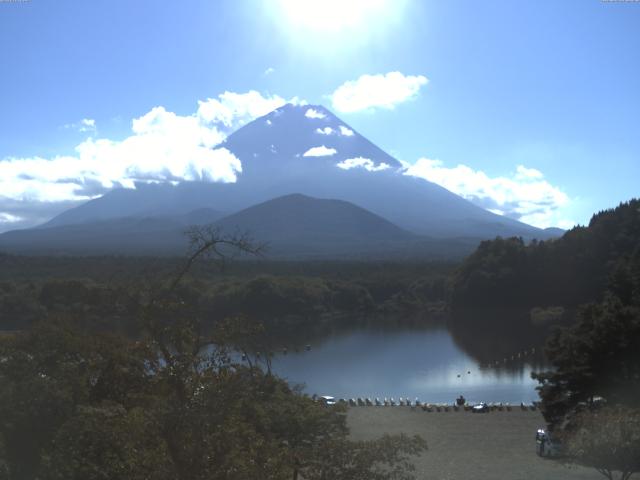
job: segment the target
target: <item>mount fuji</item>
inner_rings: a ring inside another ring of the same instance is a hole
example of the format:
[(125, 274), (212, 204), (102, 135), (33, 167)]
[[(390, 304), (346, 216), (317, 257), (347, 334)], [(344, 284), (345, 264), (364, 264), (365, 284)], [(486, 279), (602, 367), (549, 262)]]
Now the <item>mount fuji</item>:
[[(91, 232), (100, 231), (103, 238), (113, 238), (113, 251), (126, 252), (127, 239), (141, 249), (160, 240), (164, 221), (167, 237), (172, 236), (186, 223), (204, 223), (216, 221), (229, 226), (223, 217), (236, 214), (236, 218), (245, 218), (237, 212), (280, 197), (286, 197), (290, 203), (303, 198), (340, 200), (332, 214), (344, 217), (338, 210), (357, 208), (380, 220), (378, 226), (388, 233), (391, 225), (397, 229), (397, 241), (407, 242), (409, 236), (433, 240), (464, 239), (466, 246), (497, 235), (542, 239), (557, 236), (557, 232), (546, 231), (487, 211), (434, 183), (405, 174), (403, 165), (322, 106), (287, 104), (247, 124), (230, 135), (218, 148), (224, 147), (241, 161), (242, 167), (235, 183), (183, 182), (176, 184), (137, 184), (135, 189), (115, 189), (98, 198), (62, 213), (45, 224), (33, 229), (10, 232), (0, 235), (0, 248), (11, 250), (18, 245), (39, 250), (49, 236), (56, 238), (57, 251), (74, 252), (80, 238), (90, 243), (93, 237)], [(301, 222), (301, 217), (292, 220), (301, 231), (299, 237), (288, 231), (289, 238), (307, 238), (302, 230), (309, 228), (318, 209), (311, 208), (314, 202), (308, 202), (309, 221)], [(271, 208), (265, 222), (281, 222), (279, 208)], [(323, 218), (316, 226), (326, 225), (327, 229), (348, 228)], [(270, 232), (269, 241), (276, 245), (280, 242), (276, 232)], [(145, 234), (145, 225), (153, 225), (153, 234)], [(365, 243), (373, 233), (369, 232), (358, 240)], [(335, 238), (336, 231), (326, 231), (330, 238)], [(351, 236), (356, 252), (358, 238)], [(304, 253), (304, 245), (298, 245), (297, 251)], [(251, 229), (241, 223), (235, 227)], [(173, 240), (166, 245), (181, 244)]]

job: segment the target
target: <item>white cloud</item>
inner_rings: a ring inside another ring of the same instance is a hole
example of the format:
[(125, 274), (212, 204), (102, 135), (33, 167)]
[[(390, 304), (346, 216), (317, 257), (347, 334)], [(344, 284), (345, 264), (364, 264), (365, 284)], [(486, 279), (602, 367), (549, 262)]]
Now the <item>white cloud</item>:
[(332, 128), (327, 126), (328, 127), (321, 128), (317, 128), (315, 132), (323, 135), (329, 135), (333, 133), (333, 129)]
[(549, 183), (540, 171), (519, 165), (514, 173), (508, 176), (491, 177), (479, 170), (475, 170), (465, 165), (458, 165), (451, 168), (445, 167), (440, 160), (422, 158), (405, 169), (405, 174), (423, 178), (438, 184), (484, 208), (495, 213), (519, 220), (523, 222), (543, 228), (551, 226), (558, 226), (562, 228), (575, 223), (562, 217), (560, 209), (569, 203), (569, 197), (557, 187)]
[(316, 110), (312, 108), (308, 108), (305, 113), (305, 117), (313, 119), (323, 119), (327, 116), (325, 114)]
[(295, 98), (288, 101), (276, 95), (264, 97), (254, 89), (246, 93), (240, 94), (232, 92), (225, 92), (219, 95), (217, 99), (210, 98), (205, 101), (198, 101), (199, 106), (196, 115), (200, 123), (209, 127), (214, 126), (219, 129), (230, 131), (235, 129), (288, 103), (300, 104), (299, 99)]
[(303, 157), (312, 157), (327, 156), (331, 156), (337, 153), (337, 150), (333, 148), (327, 148), (326, 146), (322, 145), (323, 146), (313, 147), (306, 151), (303, 155)]
[(335, 90), (330, 96), (334, 109), (344, 113), (355, 112), (377, 108), (393, 109), (398, 104), (416, 97), (421, 87), (427, 84), (428, 80), (425, 76), (420, 75), (414, 76), (406, 76), (396, 71), (385, 74), (369, 75), (363, 75), (354, 81), (347, 81)]
[(347, 127), (343, 125), (339, 125), (341, 126), (339, 127), (341, 135), (346, 136), (353, 136), (354, 134), (354, 132), (350, 129)]
[(346, 159), (336, 165), (338, 167), (345, 170), (347, 170), (360, 167), (372, 172), (385, 170), (391, 168), (387, 163), (380, 163), (377, 167), (371, 159), (360, 157)]
[(267, 76), (273, 74), (275, 71), (276, 70), (272, 67), (268, 67), (263, 73), (263, 76)]
[[(74, 155), (63, 155), (46, 158), (36, 156), (25, 158), (7, 157), (0, 159), (0, 207), (3, 213), (2, 222), (7, 223), (10, 218), (19, 218), (26, 227), (43, 220), (44, 215), (58, 213), (57, 204), (67, 207), (98, 196), (115, 187), (135, 188), (135, 183), (190, 181), (233, 182), (242, 168), (240, 160), (225, 148), (215, 148), (225, 139), (228, 132), (287, 103), (283, 98), (276, 96), (263, 96), (254, 90), (243, 94), (226, 92), (213, 99), (199, 102), (198, 110), (190, 115), (181, 115), (168, 111), (162, 106), (155, 107), (145, 114), (132, 120), (130, 135), (122, 140), (88, 138), (76, 146)], [(96, 125), (92, 119), (83, 119), (81, 124), (88, 128)], [(295, 97), (292, 102), (301, 103)]]
[(515, 177), (518, 180), (541, 179), (545, 176), (540, 171), (532, 168), (527, 168), (521, 165), (517, 165)]

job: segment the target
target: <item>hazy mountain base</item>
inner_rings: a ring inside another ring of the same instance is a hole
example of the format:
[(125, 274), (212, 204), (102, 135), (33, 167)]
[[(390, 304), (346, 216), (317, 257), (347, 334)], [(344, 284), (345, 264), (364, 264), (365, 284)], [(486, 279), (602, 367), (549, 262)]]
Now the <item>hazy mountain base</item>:
[(366, 210), (346, 201), (318, 199), (296, 194), (277, 198), (220, 218), (221, 214), (210, 209), (201, 209), (182, 215), (168, 215), (142, 218), (132, 217), (7, 232), (0, 236), (0, 248), (13, 253), (49, 255), (180, 255), (188, 248), (188, 239), (185, 234), (190, 224), (203, 225), (211, 223), (224, 232), (248, 232), (255, 241), (266, 245), (264, 256), (273, 259), (366, 259), (370, 260), (393, 259), (460, 259), (472, 252), (480, 242), (480, 238), (462, 238), (440, 239), (413, 234)]

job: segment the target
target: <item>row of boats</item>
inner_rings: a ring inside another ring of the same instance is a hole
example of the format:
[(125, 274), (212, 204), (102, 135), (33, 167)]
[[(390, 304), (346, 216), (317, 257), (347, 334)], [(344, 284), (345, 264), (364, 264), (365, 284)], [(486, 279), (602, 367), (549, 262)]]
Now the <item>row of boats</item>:
[(474, 411), (478, 406), (482, 406), (484, 411), (510, 411), (515, 408), (519, 408), (522, 410), (529, 410), (533, 411), (537, 408), (535, 404), (525, 404), (524, 402), (519, 405), (512, 405), (509, 403), (484, 403), (472, 404), (466, 403), (462, 404), (456, 403), (451, 404), (443, 403), (431, 403), (421, 402), (418, 398), (412, 399), (404, 397), (399, 397), (397, 401), (393, 397), (375, 398), (365, 397), (336, 399), (330, 396), (317, 397), (327, 405), (333, 405), (337, 403), (346, 404), (350, 406), (399, 406), (420, 407), (426, 411), (458, 411), (462, 410), (467, 411)]

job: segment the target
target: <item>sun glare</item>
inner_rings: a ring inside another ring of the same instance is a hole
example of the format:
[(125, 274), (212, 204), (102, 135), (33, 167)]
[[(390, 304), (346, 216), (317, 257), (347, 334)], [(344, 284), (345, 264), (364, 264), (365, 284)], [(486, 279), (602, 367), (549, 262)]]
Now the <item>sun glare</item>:
[(366, 30), (383, 19), (393, 6), (403, 2), (395, 2), (388, 0), (280, 0), (280, 6), (283, 14), (294, 29), (308, 29), (318, 32), (337, 32), (345, 30)]

